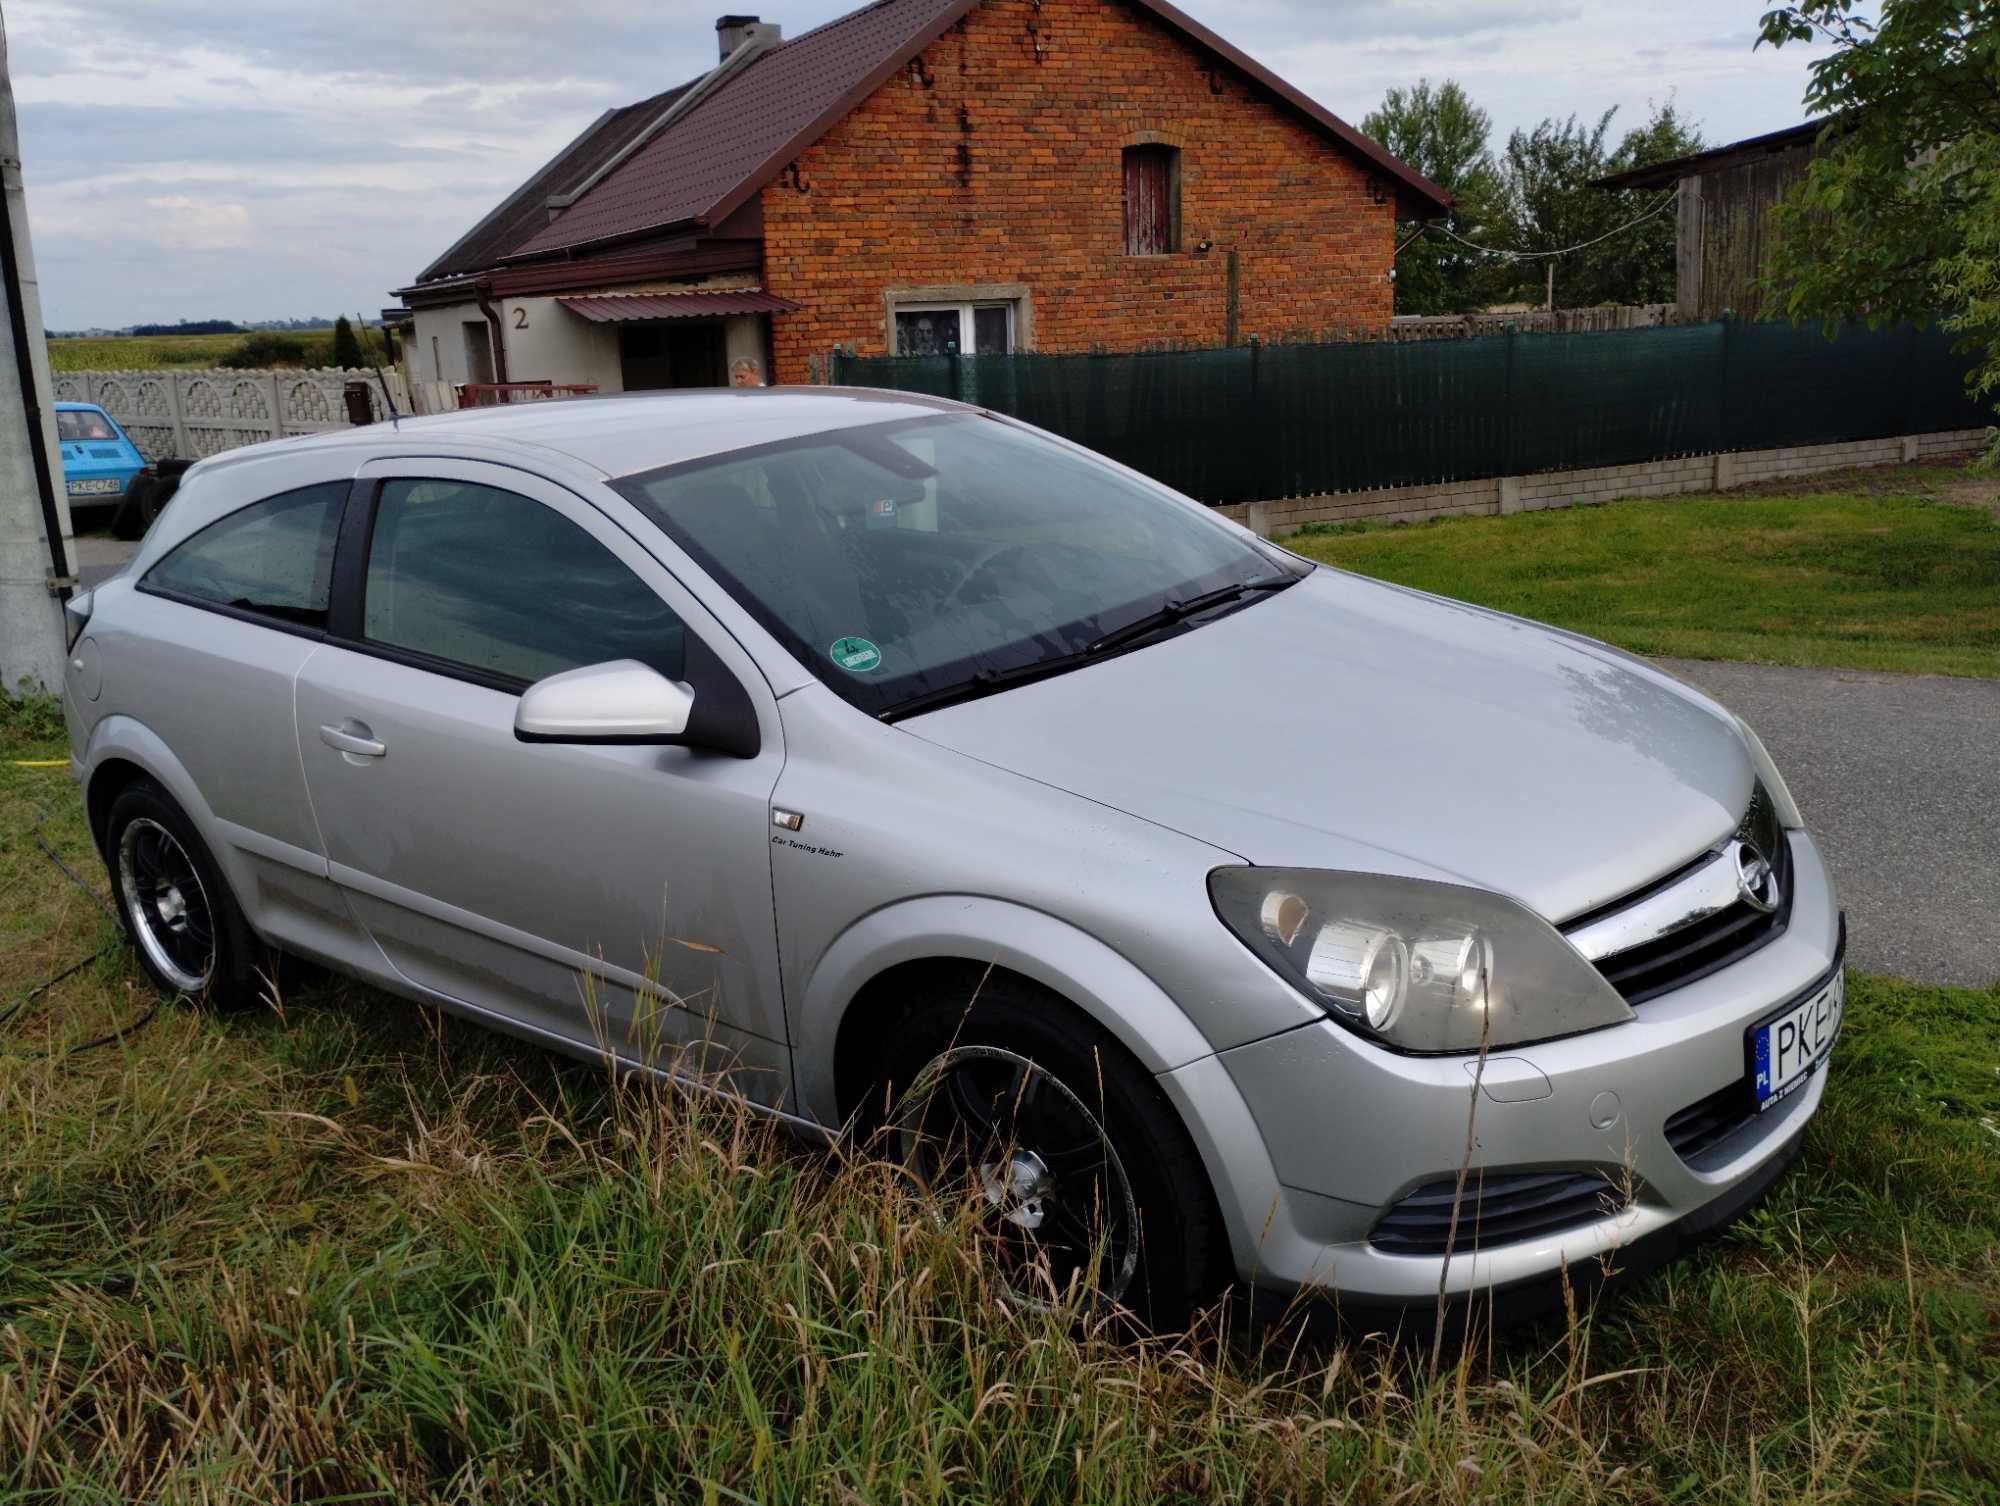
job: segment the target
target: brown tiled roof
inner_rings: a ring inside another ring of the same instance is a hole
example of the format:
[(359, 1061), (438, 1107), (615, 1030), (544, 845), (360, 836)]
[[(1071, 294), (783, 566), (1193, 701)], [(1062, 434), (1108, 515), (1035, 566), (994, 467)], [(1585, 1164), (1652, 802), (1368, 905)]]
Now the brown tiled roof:
[(549, 223), (547, 200), (553, 195), (571, 192), (633, 140), (692, 85), (692, 81), (627, 106), (607, 111), (419, 274), (418, 283), (489, 269)]
[[(927, 45), (976, 7), (980, 0), (877, 0), (872, 4), (766, 51), (635, 151), (572, 205), (509, 253), (515, 259), (578, 250), (679, 226), (716, 226)], [(1304, 116), (1344, 148), (1391, 178), (1410, 218), (1439, 214), (1450, 207), (1450, 197), (1381, 147), (1164, 0), (1130, 1), (1248, 76), (1257, 87)]]
[(794, 144), (804, 132), (816, 139), (905, 61), (971, 9), (978, 0), (878, 0), (872, 4), (768, 50), (633, 154), (554, 221), (518, 248), (521, 256), (579, 247), (687, 222), (717, 223), (779, 171), (802, 146)]

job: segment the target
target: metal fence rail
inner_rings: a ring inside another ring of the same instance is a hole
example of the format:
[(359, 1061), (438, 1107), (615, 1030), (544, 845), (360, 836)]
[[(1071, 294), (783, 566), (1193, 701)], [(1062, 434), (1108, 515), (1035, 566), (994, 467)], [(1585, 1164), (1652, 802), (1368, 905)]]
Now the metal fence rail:
[(1685, 455), (1849, 441), (1983, 426), (1992, 415), (1964, 392), (1970, 357), (1952, 352), (1952, 337), (1938, 329), (1849, 327), (1830, 341), (1816, 328), (1725, 320), (1706, 324), (1582, 333), (1520, 334), (1433, 341), (1258, 346), (1164, 353), (893, 358), (833, 357), (834, 381), (956, 398), (1014, 415), (1099, 450), (1204, 501), (1220, 504), (1621, 464)]

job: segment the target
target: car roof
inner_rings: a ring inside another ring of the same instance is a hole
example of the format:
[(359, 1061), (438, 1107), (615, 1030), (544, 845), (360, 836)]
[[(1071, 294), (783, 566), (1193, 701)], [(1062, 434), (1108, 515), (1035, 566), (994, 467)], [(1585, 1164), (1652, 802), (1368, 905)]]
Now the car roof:
[(58, 412), (73, 411), (93, 412), (108, 418), (108, 413), (99, 405), (91, 403), (72, 401), (58, 401), (53, 404), (53, 409)]
[(212, 458), (204, 468), (269, 456), (281, 446), (290, 450), (361, 447), (383, 455), (526, 448), (563, 455), (609, 478), (720, 456), (761, 445), (830, 432), (952, 412), (978, 411), (961, 404), (916, 394), (855, 388), (806, 387), (753, 389), (708, 389), (607, 395), (509, 403), (343, 429), (246, 446)]

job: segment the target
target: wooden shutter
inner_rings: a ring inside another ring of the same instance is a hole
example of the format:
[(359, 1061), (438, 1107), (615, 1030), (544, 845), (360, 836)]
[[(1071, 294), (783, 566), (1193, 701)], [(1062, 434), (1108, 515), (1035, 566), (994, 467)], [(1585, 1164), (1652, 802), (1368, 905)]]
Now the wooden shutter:
[(1126, 253), (1132, 255), (1158, 255), (1175, 251), (1177, 211), (1177, 151), (1170, 146), (1142, 145), (1124, 149), (1124, 220)]

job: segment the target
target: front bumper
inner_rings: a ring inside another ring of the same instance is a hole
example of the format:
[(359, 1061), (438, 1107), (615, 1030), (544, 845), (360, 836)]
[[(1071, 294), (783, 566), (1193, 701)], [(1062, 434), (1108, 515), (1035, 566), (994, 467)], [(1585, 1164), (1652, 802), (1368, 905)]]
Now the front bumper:
[(1263, 1289), (1324, 1288), (1362, 1306), (1405, 1306), (1448, 1296), (1513, 1288), (1612, 1259), (1624, 1266), (1644, 1252), (1673, 1254), (1684, 1236), (1733, 1216), (1764, 1190), (1793, 1154), (1826, 1089), (1826, 1069), (1690, 1163), (1669, 1143), (1664, 1126), (1672, 1116), (1745, 1076), (1745, 1028), (1824, 980), (1838, 963), (1842, 925), (1824, 863), (1809, 836), (1792, 833), (1794, 904), (1786, 934), (1731, 967), (1640, 1006), (1631, 1023), (1542, 1045), (1498, 1051), (1488, 1063), (1472, 1127), (1474, 1172), (1594, 1170), (1631, 1194), (1626, 1207), (1557, 1232), (1488, 1248), (1456, 1247), (1451, 1257), (1389, 1253), (1368, 1241), (1381, 1216), (1412, 1190), (1453, 1177), (1465, 1162), (1473, 1079), (1467, 1058), (1409, 1058), (1381, 1051), (1328, 1020), (1226, 1052), (1162, 1076), (1208, 1162), (1243, 1277)]

